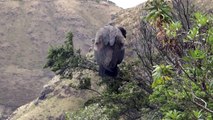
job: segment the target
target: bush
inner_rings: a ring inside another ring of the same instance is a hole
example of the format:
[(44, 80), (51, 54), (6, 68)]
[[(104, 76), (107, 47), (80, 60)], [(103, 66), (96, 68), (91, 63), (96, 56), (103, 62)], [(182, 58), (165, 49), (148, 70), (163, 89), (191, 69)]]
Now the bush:
[[(85, 107), (85, 108), (73, 113), (65, 115), (67, 116), (67, 120), (111, 120), (109, 116), (105, 113), (107, 112), (109, 113), (110, 111), (107, 111), (107, 108), (105, 107), (100, 106), (102, 105), (96, 104), (92, 104), (89, 106)], [(113, 111), (111, 111), (111, 112), (112, 115)]]
[[(152, 84), (154, 91), (150, 98), (151, 102), (158, 105), (163, 114), (165, 119), (207, 119), (212, 117), (213, 111), (213, 105), (211, 101), (213, 100), (213, 88), (212, 84), (213, 76), (213, 40), (212, 21), (206, 16), (200, 13), (194, 13), (194, 23), (193, 27), (189, 30), (188, 34), (183, 37), (181, 37), (184, 44), (191, 44), (192, 47), (188, 47), (178, 46), (181, 48), (182, 54), (180, 55), (172, 51), (172, 47), (170, 46), (169, 50), (165, 52), (166, 56), (173, 61), (167, 61), (167, 64), (156, 65), (153, 71), (153, 75), (154, 81)], [(166, 29), (167, 33), (167, 37), (173, 31), (179, 30), (175, 27), (173, 28), (169, 26), (173, 26), (177, 23), (171, 23)], [(173, 35), (175, 36), (169, 37), (173, 40), (177, 40), (176, 43), (178, 43), (178, 33)], [(165, 43), (166, 45), (171, 43)]]
[(85, 61), (85, 60), (80, 54), (80, 50), (78, 50), (75, 54), (74, 50), (73, 41), (73, 34), (70, 32), (69, 32), (66, 38), (66, 40), (63, 45), (62, 45), (58, 47), (51, 47), (48, 52), (47, 61), (47, 62), (44, 67), (45, 68), (49, 68), (54, 72), (57, 74), (60, 74), (62, 76), (66, 76), (66, 74), (70, 74), (65, 72), (68, 72), (70, 69), (75, 68), (81, 66)]
[[(150, 103), (158, 108), (161, 111), (163, 119), (175, 119), (179, 120), (184, 119), (211, 119), (213, 112), (213, 105), (211, 101), (213, 101), (213, 90), (212, 86), (213, 72), (212, 65), (213, 67), (213, 35), (212, 27), (213, 25), (212, 16), (203, 14), (198, 12), (192, 12), (192, 8), (190, 8), (189, 4), (184, 4), (183, 1), (179, 1), (179, 5), (177, 0), (174, 0), (173, 3), (174, 10), (176, 12), (173, 16), (173, 20), (169, 22), (160, 21), (162, 26), (157, 32), (156, 37), (158, 38), (153, 41), (158, 45), (153, 44), (154, 48), (154, 52), (160, 60), (157, 62), (152, 62), (154, 67), (153, 66), (152, 75), (153, 80), (152, 84), (153, 92), (149, 97)], [(189, 15), (182, 16), (181, 11), (185, 14), (189, 14)], [(179, 7), (182, 3), (183, 8)], [(191, 11), (191, 14), (186, 12)], [(152, 29), (158, 29), (157, 27)], [(189, 3), (189, 1), (184, 1)], [(169, 11), (172, 13), (174, 11)], [(191, 16), (191, 18), (187, 17)]]

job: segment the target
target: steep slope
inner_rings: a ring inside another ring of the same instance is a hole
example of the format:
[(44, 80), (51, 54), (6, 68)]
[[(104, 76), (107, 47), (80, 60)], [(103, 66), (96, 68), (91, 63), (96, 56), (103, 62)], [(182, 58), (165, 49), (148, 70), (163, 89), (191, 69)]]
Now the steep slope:
[(117, 17), (114, 20), (116, 24), (116, 25), (120, 26), (124, 26), (124, 28), (125, 28), (127, 32), (126, 45), (126, 56), (130, 56), (134, 55), (133, 46), (134, 45), (136, 40), (141, 36), (139, 36), (140, 34), (140, 24), (142, 13), (144, 10), (143, 11), (144, 6), (142, 3), (141, 5), (137, 5), (139, 6), (133, 8), (127, 9), (122, 10), (117, 13), (116, 14)]
[[(84, 77), (88, 77), (92, 78), (92, 88), (100, 92), (103, 88), (104, 87), (97, 86), (97, 83), (99, 83), (101, 79), (98, 76), (97, 72), (91, 71), (92, 70), (75, 69), (77, 70), (72, 73), (74, 78), (70, 79), (59, 79), (59, 76), (57, 76), (51, 80), (48, 84), (44, 86), (43, 91), (42, 93), (46, 93), (47, 97), (43, 100), (39, 100), (39, 99), (42, 95), (41, 93), (38, 98), (27, 104), (20, 107), (11, 115), (9, 119), (12, 120), (29, 120), (27, 119), (38, 120), (64, 120), (64, 116), (65, 112), (72, 112), (78, 110), (88, 99), (97, 94), (94, 92), (86, 90), (78, 90), (74, 89), (69, 85), (74, 83), (78, 84), (80, 79)], [(127, 39), (126, 43), (128, 48), (132, 47), (128, 44), (129, 43), (135, 39), (134, 34), (138, 34), (137, 33), (139, 29), (138, 27), (140, 20), (140, 15), (142, 10), (142, 6), (138, 6), (138, 7), (125, 10), (122, 10), (115, 15), (116, 16), (114, 20), (115, 20), (116, 25), (120, 25), (125, 27), (125, 28), (128, 32)], [(90, 57), (93, 56), (93, 52), (87, 54), (89, 58)], [(134, 20), (134, 26), (131, 25)], [(129, 49), (128, 54), (131, 52)], [(44, 92), (46, 91), (51, 91), (49, 92)]]
[(46, 61), (47, 52), (50, 45), (54, 46), (63, 42), (65, 34), (71, 30), (74, 34), (74, 44), (77, 50), (80, 47), (83, 54), (89, 49), (91, 42), (91, 38), (93, 38), (97, 29), (107, 23), (110, 19), (112, 14), (121, 9), (111, 4), (98, 3), (94, 0), (21, 0), (0, 0), (0, 5), (0, 68), (0, 118), (8, 112), (32, 100), (38, 95), (42, 88), (42, 86), (54, 75), (50, 71), (41, 69)]
[(100, 79), (97, 74), (93, 71), (85, 69), (78, 68), (72, 73), (74, 78), (70, 79), (60, 79), (60, 76), (55, 76), (48, 84), (44, 86), (42, 93), (39, 98), (19, 108), (11, 115), (9, 119), (12, 120), (65, 120), (65, 113), (68, 112), (72, 112), (77, 110), (81, 107), (82, 107), (85, 102), (86, 101), (90, 98), (98, 94), (92, 91), (86, 90), (81, 90), (70, 87), (73, 86), (78, 86), (81, 79), (88, 78), (92, 78), (91, 84), (92, 84), (91, 88), (97, 91), (101, 91), (103, 88), (97, 85)]
[[(60, 94), (60, 92), (54, 95), (54, 91), (58, 91), (55, 89), (51, 91), (53, 92), (47, 93), (52, 97), (49, 97), (40, 103), (36, 105), (34, 104), (37, 103), (37, 100), (32, 101), (32, 102), (17, 109), (11, 117), (11, 119), (26, 119), (28, 115), (32, 117), (38, 117), (39, 115), (43, 117), (40, 118), (47, 119), (53, 119), (57, 118), (59, 119), (64, 116), (60, 117), (61, 113), (62, 113), (67, 110), (70, 111), (74, 111), (75, 109), (83, 105), (80, 103), (84, 103), (87, 98), (83, 99), (85, 100), (80, 99), (84, 96), (81, 95), (87, 96), (89, 94), (77, 94), (80, 102), (79, 104), (71, 101), (76, 99), (76, 96), (74, 95), (73, 94), (74, 98), (70, 96), (66, 96), (65, 99), (60, 99), (60, 97), (56, 97)], [(127, 33), (127, 38), (126, 45), (128, 49), (127, 54), (132, 55), (133, 51), (132, 50), (132, 46), (135, 42), (136, 39), (138, 39), (140, 24), (140, 18), (141, 14), (143, 11), (143, 5), (139, 5), (139, 6), (130, 9), (122, 10), (115, 15), (116, 16), (114, 20), (115, 20), (116, 25), (124, 26), (126, 28), (128, 35)], [(58, 80), (59, 82), (54, 83), (54, 88), (58, 88), (59, 87), (63, 95), (63, 91), (65, 91), (72, 80), (62, 81), (64, 80)], [(94, 75), (94, 84), (98, 81), (97, 74), (92, 71), (88, 72)], [(212, 4), (212, 0), (207, 0), (202, 3), (208, 3)], [(57, 113), (55, 111), (59, 112), (56, 116), (52, 116), (53, 113)], [(71, 88), (70, 93), (72, 93), (73, 89)], [(75, 106), (71, 105), (73, 104), (77, 105)], [(65, 87), (60, 87), (61, 86), (67, 86)], [(129, 59), (127, 57), (124, 59)], [(69, 107), (64, 107), (64, 106), (68, 106)], [(47, 114), (51, 114), (50, 116)], [(76, 92), (78, 91), (73, 90)], [(129, 58), (130, 59), (132, 59), (133, 58)], [(47, 108), (45, 107), (48, 106)]]

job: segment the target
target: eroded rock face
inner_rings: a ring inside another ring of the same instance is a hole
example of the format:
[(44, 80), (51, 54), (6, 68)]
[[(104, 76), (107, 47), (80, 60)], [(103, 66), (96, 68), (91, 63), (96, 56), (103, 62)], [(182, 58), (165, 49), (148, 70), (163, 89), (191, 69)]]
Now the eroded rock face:
[[(61, 79), (60, 76), (56, 76), (43, 87), (43, 89), (38, 98), (27, 104), (22, 106), (15, 111), (10, 117), (9, 119), (12, 120), (32, 120), (36, 119), (41, 120), (45, 120), (52, 119), (50, 120), (62, 119), (65, 112), (70, 112), (80, 109), (86, 101), (94, 96), (97, 96), (98, 94), (94, 92), (87, 90), (83, 90), (77, 89), (81, 79), (87, 78), (91, 78), (91, 88), (100, 92), (104, 90), (104, 86), (99, 86), (96, 84), (100, 82), (100, 78), (98, 75), (96, 71), (85, 69), (78, 68), (74, 70), (72, 74), (74, 76), (70, 79)], [(45, 93), (45, 97), (39, 98), (44, 95)]]

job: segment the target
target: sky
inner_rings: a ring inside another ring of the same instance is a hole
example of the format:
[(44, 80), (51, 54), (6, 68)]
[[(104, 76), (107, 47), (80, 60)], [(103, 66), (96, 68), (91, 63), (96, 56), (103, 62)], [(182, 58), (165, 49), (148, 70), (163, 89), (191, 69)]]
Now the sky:
[(109, 0), (115, 3), (117, 4), (115, 5), (122, 7), (122, 8), (126, 8), (135, 7), (135, 6), (140, 4), (141, 3), (145, 2), (147, 0)]

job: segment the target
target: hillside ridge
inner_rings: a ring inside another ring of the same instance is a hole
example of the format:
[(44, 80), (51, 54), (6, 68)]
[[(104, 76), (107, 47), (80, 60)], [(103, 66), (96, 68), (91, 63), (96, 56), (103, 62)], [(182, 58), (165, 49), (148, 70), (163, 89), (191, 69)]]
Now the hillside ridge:
[(71, 31), (74, 35), (74, 44), (76, 49), (81, 48), (81, 53), (84, 54), (88, 51), (91, 45), (91, 40), (95, 35), (96, 31), (102, 26), (108, 23), (111, 18), (111, 15), (122, 9), (112, 4), (107, 6), (92, 0), (83, 1), (77, 0), (0, 0), (0, 26), (1, 24), (0, 33), (0, 83), (0, 120), (5, 114), (9, 113), (16, 108), (36, 98), (39, 94), (44, 84), (54, 76), (54, 74), (48, 70), (44, 70), (43, 67), (45, 63), (48, 50), (51, 46), (57, 46), (63, 43), (67, 33)]

